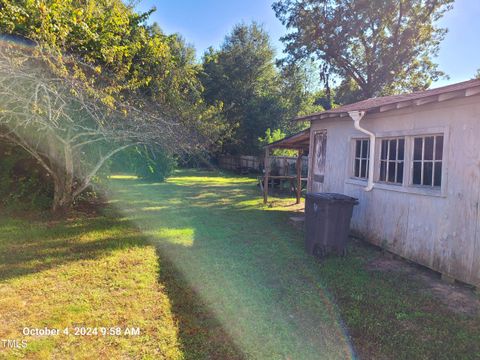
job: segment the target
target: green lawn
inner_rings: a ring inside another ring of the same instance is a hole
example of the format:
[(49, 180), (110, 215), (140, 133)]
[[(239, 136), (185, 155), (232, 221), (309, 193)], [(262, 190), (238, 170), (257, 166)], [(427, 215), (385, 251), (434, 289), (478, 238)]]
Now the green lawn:
[(268, 359), (333, 359), (354, 357), (383, 359), (396, 358), (474, 359), (480, 357), (480, 317), (455, 314), (426, 291), (421, 291), (422, 284), (406, 274), (372, 271), (365, 265), (381, 256), (380, 251), (353, 240), (346, 258), (332, 258), (319, 262), (304, 253), (302, 232), (288, 224), (292, 200), (272, 199), (276, 206), (263, 206), (255, 180), (211, 172), (180, 171), (165, 183), (146, 183), (127, 176), (116, 176), (111, 180), (110, 205), (98, 216), (81, 216), (56, 223), (39, 219), (15, 220), (5, 214), (0, 221), (0, 338), (24, 338), (20, 333), (22, 327), (108, 326), (141, 327), (141, 336), (29, 338), (28, 349), (8, 350), (0, 349), (0, 353), (16, 357), (47, 358), (76, 354), (78, 358), (91, 358), (93, 354), (107, 358)]
[[(178, 359), (181, 355), (178, 339), (178, 330), (172, 314), (170, 301), (158, 279), (159, 265), (155, 250), (138, 231), (126, 221), (102, 216), (94, 218), (81, 217), (57, 223), (42, 221), (38, 219), (16, 220), (3, 215), (0, 221), (0, 339), (23, 339), (29, 341), (26, 349), (7, 349), (0, 347), (0, 357), (42, 359), (75, 357), (82, 359), (91, 359), (93, 354), (107, 358), (158, 356), (167, 359)], [(75, 327), (141, 327), (141, 336), (77, 336), (73, 335)], [(36, 328), (70, 328), (71, 336), (34, 337), (22, 335), (23, 327)]]

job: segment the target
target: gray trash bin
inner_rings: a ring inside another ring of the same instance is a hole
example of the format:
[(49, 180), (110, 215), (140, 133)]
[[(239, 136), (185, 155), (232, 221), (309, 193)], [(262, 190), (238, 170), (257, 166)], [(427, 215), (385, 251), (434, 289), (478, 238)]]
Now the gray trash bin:
[(358, 204), (358, 199), (341, 194), (333, 193), (306, 193), (305, 220), (305, 246), (307, 253), (319, 256), (324, 256), (333, 251), (340, 255), (346, 255), (346, 247), (350, 229), (350, 223), (354, 205)]

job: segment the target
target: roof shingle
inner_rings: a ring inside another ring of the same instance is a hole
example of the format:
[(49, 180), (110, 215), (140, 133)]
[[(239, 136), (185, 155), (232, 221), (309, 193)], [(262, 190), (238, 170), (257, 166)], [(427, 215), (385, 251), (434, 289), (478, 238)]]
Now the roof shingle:
[(427, 98), (434, 96), (475, 88), (479, 88), (480, 93), (480, 79), (474, 79), (472, 80), (466, 81), (433, 89), (419, 91), (407, 94), (396, 95), (373, 98), (368, 99), (354, 103), (345, 105), (331, 110), (314, 113), (306, 116), (299, 117), (295, 120), (302, 121), (313, 120), (323, 115), (338, 115), (345, 114), (351, 111), (363, 111), (370, 112), (373, 110), (378, 110), (380, 107), (390, 105)]

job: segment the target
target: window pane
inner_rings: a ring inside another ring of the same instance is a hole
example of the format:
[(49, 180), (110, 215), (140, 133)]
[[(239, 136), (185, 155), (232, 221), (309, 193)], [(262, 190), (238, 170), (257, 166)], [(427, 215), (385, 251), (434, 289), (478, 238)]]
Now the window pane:
[(366, 164), (367, 166), (367, 162), (366, 160), (362, 160), (361, 163), (361, 173), (360, 177), (364, 178), (367, 177), (367, 168)]
[(420, 185), (421, 183), (421, 162), (414, 162), (413, 167), (413, 176), (412, 183), (416, 185)]
[(440, 162), (436, 162), (438, 163), (435, 163), (434, 184), (434, 186), (441, 186), (442, 170), (442, 163)]
[(423, 139), (421, 138), (415, 138), (414, 141), (414, 160), (421, 160), (422, 158), (422, 145)]
[(362, 149), (362, 158), (367, 158), (368, 156), (368, 148), (369, 142), (368, 140), (364, 140), (363, 142)]
[(431, 137), (427, 137), (426, 136), (425, 141), (424, 160), (433, 160), (433, 152), (434, 138), (432, 135)]
[(360, 160), (356, 159), (355, 158), (354, 174), (355, 177), (359, 177), (360, 173)]
[(386, 181), (386, 163), (385, 161), (381, 161), (380, 166), (380, 181)]
[(423, 185), (432, 185), (433, 166), (433, 163), (431, 162), (424, 162), (424, 168), (423, 181)]
[(388, 168), (388, 182), (395, 182), (395, 165), (397, 165), (393, 162), (390, 162)]
[(435, 159), (438, 160), (442, 160), (443, 150), (443, 136), (438, 136), (437, 135), (436, 140)]
[(397, 166), (397, 177), (396, 182), (401, 184), (402, 182), (403, 184), (403, 169), (404, 165), (403, 162), (399, 162)]
[(356, 157), (360, 157), (361, 151), (361, 142), (362, 144), (361, 140), (357, 140), (356, 143), (356, 148), (355, 155)]
[(404, 146), (405, 140), (403, 139), (399, 139), (398, 142), (398, 160), (404, 160)]
[(389, 159), (392, 160), (396, 160), (397, 141), (395, 140), (390, 140), (390, 146)]
[(381, 157), (382, 160), (386, 160), (387, 158), (387, 152), (388, 140), (382, 140)]

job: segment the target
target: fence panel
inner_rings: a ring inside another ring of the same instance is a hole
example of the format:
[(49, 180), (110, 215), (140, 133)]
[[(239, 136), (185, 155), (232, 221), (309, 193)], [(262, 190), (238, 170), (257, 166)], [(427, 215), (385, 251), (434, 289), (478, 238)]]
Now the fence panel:
[[(222, 169), (243, 172), (263, 172), (264, 166), (264, 157), (252, 156), (248, 156), (244, 155), (240, 156), (223, 155), (219, 157), (219, 167)], [(296, 176), (296, 157), (278, 156), (270, 156), (270, 167), (272, 175), (291, 176)], [(302, 156), (302, 177), (306, 177), (308, 172), (308, 156)]]

